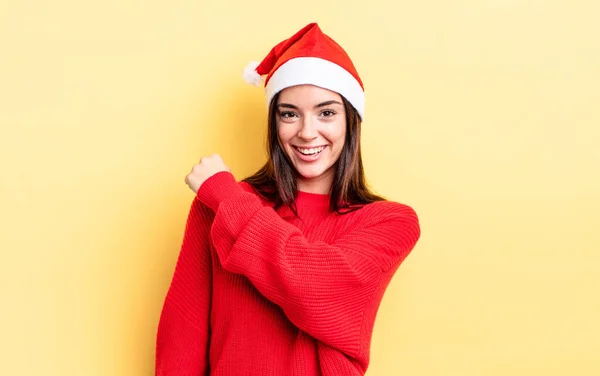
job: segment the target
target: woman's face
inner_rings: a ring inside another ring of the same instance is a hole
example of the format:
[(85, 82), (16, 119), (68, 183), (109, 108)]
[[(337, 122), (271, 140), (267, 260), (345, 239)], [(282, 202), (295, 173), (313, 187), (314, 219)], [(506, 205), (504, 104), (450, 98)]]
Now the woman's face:
[(298, 174), (298, 190), (314, 193), (328, 193), (334, 178), (335, 165), (341, 154), (344, 144), (346, 133), (346, 120), (345, 109), (340, 95), (335, 92), (311, 85), (302, 85), (287, 88), (280, 93), (276, 108), (277, 131), (280, 144), (292, 163)]

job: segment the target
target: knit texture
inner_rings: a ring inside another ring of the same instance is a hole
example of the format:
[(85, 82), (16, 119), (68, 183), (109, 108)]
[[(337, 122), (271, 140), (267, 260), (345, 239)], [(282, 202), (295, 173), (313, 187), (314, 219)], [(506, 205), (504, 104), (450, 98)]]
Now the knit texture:
[(369, 204), (356, 211), (341, 215), (329, 211), (329, 196), (299, 192), (296, 202), (299, 217), (295, 217), (289, 208), (273, 209), (272, 204), (260, 199), (246, 183), (237, 183), (229, 172), (221, 172), (209, 178), (201, 187), (191, 207), (179, 256), (159, 321), (156, 348), (156, 375), (161, 376), (213, 375), (220, 376), (313, 376), (364, 375), (368, 367), (371, 338), (376, 315), (385, 290), (398, 267), (415, 245), (421, 234), (417, 214), (407, 205), (387, 201)]

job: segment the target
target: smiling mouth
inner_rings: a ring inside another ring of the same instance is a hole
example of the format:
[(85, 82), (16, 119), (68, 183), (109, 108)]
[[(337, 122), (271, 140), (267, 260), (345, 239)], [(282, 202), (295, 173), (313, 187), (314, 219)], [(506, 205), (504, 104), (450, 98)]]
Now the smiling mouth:
[(318, 146), (320, 147), (311, 148), (307, 148), (295, 147), (296, 151), (297, 149), (301, 154), (309, 156), (318, 154), (324, 150), (325, 148), (325, 146)]

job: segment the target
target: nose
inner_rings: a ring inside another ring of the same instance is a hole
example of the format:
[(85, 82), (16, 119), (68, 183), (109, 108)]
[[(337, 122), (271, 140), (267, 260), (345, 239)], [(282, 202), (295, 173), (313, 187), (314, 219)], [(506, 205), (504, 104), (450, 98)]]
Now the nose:
[(297, 136), (302, 139), (307, 141), (315, 139), (318, 135), (318, 131), (316, 127), (315, 121), (310, 117), (303, 117), (302, 124)]

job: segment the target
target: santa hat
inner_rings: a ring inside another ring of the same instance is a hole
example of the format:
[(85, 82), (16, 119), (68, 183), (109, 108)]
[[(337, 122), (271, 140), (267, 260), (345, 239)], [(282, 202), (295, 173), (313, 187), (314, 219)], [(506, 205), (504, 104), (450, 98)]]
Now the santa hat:
[(332, 39), (323, 33), (316, 23), (311, 23), (303, 28), (294, 35), (278, 44), (272, 49), (262, 62), (250, 62), (244, 71), (244, 79), (249, 83), (259, 87), (261, 80), (261, 76), (266, 76), (264, 81), (267, 107), (275, 95), (286, 88), (304, 84), (312, 84), (338, 93), (347, 99), (357, 111), (363, 121), (365, 103), (364, 88), (361, 80), (351, 60), (343, 48)]

